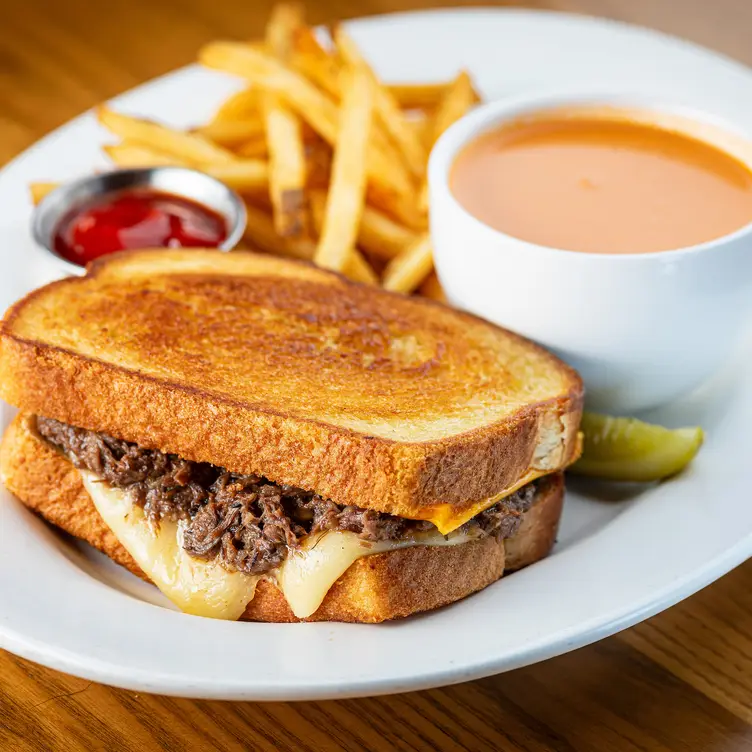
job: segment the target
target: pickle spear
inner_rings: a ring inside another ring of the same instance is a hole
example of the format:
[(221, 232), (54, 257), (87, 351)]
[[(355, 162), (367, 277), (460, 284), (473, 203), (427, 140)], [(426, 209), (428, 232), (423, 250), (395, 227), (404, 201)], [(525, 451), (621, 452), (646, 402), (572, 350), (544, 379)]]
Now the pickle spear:
[(678, 473), (695, 457), (703, 441), (703, 431), (700, 427), (671, 429), (630, 418), (616, 417), (592, 413), (584, 413), (581, 426), (584, 436), (584, 447), (582, 457), (569, 469), (573, 473), (618, 481), (647, 482), (660, 480)]

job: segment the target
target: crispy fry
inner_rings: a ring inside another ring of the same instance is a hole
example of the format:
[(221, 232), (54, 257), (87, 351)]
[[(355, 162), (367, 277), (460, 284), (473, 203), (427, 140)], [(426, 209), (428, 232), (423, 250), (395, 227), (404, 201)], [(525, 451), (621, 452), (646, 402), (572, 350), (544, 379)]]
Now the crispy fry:
[(429, 233), (425, 233), (420, 236), (402, 253), (389, 262), (384, 272), (382, 283), (384, 288), (397, 292), (410, 293), (426, 278), (433, 268), (432, 250)]
[(281, 2), (274, 5), (266, 28), (265, 39), (266, 46), (276, 57), (283, 61), (288, 59), (293, 48), (293, 39), (295, 31), (304, 25), (304, 16), (302, 4), (297, 3)]
[(274, 224), (278, 233), (285, 237), (305, 234), (307, 216), (305, 195), (306, 175), (306, 162), (299, 118), (279, 101), (276, 95), (269, 94), (264, 106), (267, 139), (270, 159), (270, 193), (274, 209)]
[(339, 99), (340, 93), (340, 87), (339, 78), (341, 70), (340, 61), (321, 45), (313, 30), (306, 26), (296, 30), (293, 39), (293, 53), (290, 58), (290, 62), (293, 68), (306, 77), (335, 99)]
[(223, 182), (230, 187), (240, 192), (251, 192), (267, 190), (269, 183), (269, 165), (265, 161), (253, 159), (239, 159), (232, 163), (226, 164), (207, 164), (199, 166), (201, 170)]
[[(400, 253), (417, 235), (398, 224), (384, 214), (366, 204), (363, 208), (356, 245), (376, 258), (389, 260)], [(327, 195), (326, 190), (314, 189), (309, 192), (309, 205), (313, 227), (316, 233), (320, 235), (326, 211)], [(398, 245), (398, 238), (403, 239), (403, 232), (405, 240), (404, 244)], [(390, 234), (396, 229), (395, 235)]]
[[(462, 70), (446, 90), (444, 96), (435, 113), (432, 122), (428, 123), (425, 130), (428, 135), (428, 145), (430, 150), (443, 132), (467, 112), (477, 100), (477, 96), (473, 88), (471, 80), (466, 72)], [(419, 212), (427, 217), (429, 200), (428, 184), (424, 181), (418, 195), (417, 205)]]
[[(396, 222), (390, 217), (371, 206), (366, 205), (363, 209), (357, 237), (357, 245), (375, 258), (387, 261), (402, 253), (407, 247), (417, 239), (419, 234)], [(313, 189), (309, 194), (309, 203), (313, 225), (317, 233), (321, 233), (326, 207), (326, 191)]]
[(375, 285), (378, 284), (378, 277), (373, 269), (363, 255), (355, 248), (352, 253), (348, 258), (343, 273), (352, 280), (363, 283)]
[(418, 204), (419, 194), (414, 187), (407, 197), (376, 183), (372, 182), (368, 184), (367, 195), (367, 204), (374, 206), (402, 223), (411, 229), (418, 231), (426, 230), (428, 224), (427, 214)]
[(432, 125), (433, 120), (422, 114), (415, 115), (415, 113), (411, 113), (410, 117), (406, 119), (406, 123), (409, 128), (411, 128), (417, 138), (423, 143), (425, 143), (427, 136), (427, 130), (430, 124)]
[[(263, 97), (263, 113), (270, 163), (270, 194), (274, 211), (274, 225), (278, 233), (284, 237), (299, 236), (305, 234), (307, 214), (305, 196), (306, 164), (301, 124), (298, 117), (277, 94), (268, 91)], [(292, 52), (294, 31), (303, 25), (302, 5), (279, 2), (273, 9), (266, 31), (266, 44), (271, 53), (280, 61), (288, 60)]]
[(221, 146), (231, 149), (258, 137), (263, 137), (264, 131), (264, 121), (260, 114), (253, 116), (248, 116), (241, 120), (223, 120), (210, 122), (206, 125), (196, 128), (193, 132)]
[(329, 184), (331, 175), (332, 155), (332, 151), (328, 144), (322, 141), (306, 144), (307, 183), (307, 187), (311, 189), (318, 189), (327, 188)]
[(433, 124), (429, 134), (429, 147), (431, 149), (442, 133), (467, 112), (477, 102), (477, 96), (473, 88), (472, 82), (467, 72), (461, 71), (446, 91), (434, 116)]
[(196, 165), (186, 160), (181, 160), (171, 155), (137, 143), (125, 141), (118, 144), (108, 145), (102, 148), (113, 162), (124, 167), (186, 166), (198, 168), (239, 191), (257, 191), (267, 188), (269, 179), (267, 163), (260, 160), (238, 159), (230, 163)]
[(326, 212), (327, 195), (325, 190), (311, 190), (309, 193), (309, 206), (311, 215), (312, 225), (317, 236), (320, 236), (324, 223), (324, 219)]
[(425, 173), (426, 161), (426, 151), (416, 133), (408, 124), (397, 102), (372, 70), (351, 38), (346, 34), (341, 26), (336, 26), (334, 33), (334, 39), (340, 55), (350, 66), (362, 66), (369, 76), (374, 92), (374, 109), (385, 132), (397, 147), (405, 164), (416, 179), (421, 179)]
[(339, 271), (344, 270), (354, 249), (364, 203), (367, 175), (366, 170), (367, 148), (373, 118), (374, 102), (374, 89), (367, 71), (364, 67), (356, 65), (346, 71), (343, 76), (342, 104), (339, 114), (339, 129), (335, 146), (331, 180), (323, 226), (315, 257), (316, 264)]
[(429, 182), (425, 181), (422, 186), (418, 198), (418, 205), (421, 211), (427, 214), (429, 209), (429, 190), (428, 183)]
[[(372, 284), (378, 284), (378, 276), (361, 252), (357, 249), (353, 249), (343, 271), (345, 275), (356, 281)], [(309, 196), (309, 204), (311, 211), (312, 223), (316, 233), (320, 235), (325, 220), (327, 199), (326, 192), (321, 190), (313, 190)]]
[[(296, 50), (291, 59), (291, 67), (315, 84), (338, 103), (341, 96), (341, 65), (338, 58), (326, 51), (320, 44), (311, 30), (303, 28), (296, 33)], [(380, 126), (373, 128), (371, 136), (377, 150), (401, 173), (400, 177), (403, 181), (408, 180), (407, 171), (408, 167), (398, 149)], [(423, 149), (420, 141), (417, 148)]]
[(246, 158), (266, 158), (268, 155), (268, 146), (265, 134), (262, 134), (236, 147), (235, 152), (239, 157)]
[(245, 203), (254, 206), (263, 211), (266, 215), (271, 216), (273, 210), (271, 201), (268, 190), (266, 191), (259, 191), (243, 192), (243, 199)]
[[(438, 106), (444, 97), (447, 90), (451, 85), (451, 81), (436, 83), (426, 83), (392, 84), (388, 86), (390, 92), (397, 101), (402, 109), (432, 109)], [(473, 91), (475, 102), (481, 101), (477, 92)]]
[(182, 159), (189, 160), (197, 164), (231, 162), (235, 159), (234, 155), (230, 152), (199, 135), (178, 131), (157, 123), (121, 114), (102, 106), (97, 109), (98, 122), (119, 137), (140, 143)]
[(246, 202), (247, 222), (244, 238), (251, 247), (265, 252), (305, 260), (313, 259), (315, 248), (312, 242), (306, 238), (296, 239), (280, 237), (275, 230), (272, 218), (267, 212), (252, 203)]
[(320, 57), (329, 57), (334, 59), (321, 43), (313, 28), (303, 25), (293, 31), (293, 47), (296, 52), (305, 54), (309, 54)]
[(308, 53), (295, 52), (290, 59), (290, 65), (297, 72), (312, 82), (332, 98), (338, 100), (340, 96), (340, 85), (339, 80), (341, 71), (337, 62), (334, 58), (326, 53), (319, 57)]
[(211, 122), (218, 123), (236, 120), (243, 120), (259, 114), (261, 105), (260, 98), (260, 92), (257, 88), (251, 87), (247, 87), (232, 95), (218, 108)]
[[(199, 59), (204, 65), (245, 77), (261, 87), (277, 93), (285, 99), (311, 127), (329, 143), (333, 145), (336, 141), (338, 116), (337, 108), (333, 100), (301, 75), (281, 64), (270, 56), (241, 44), (226, 42), (214, 42), (201, 49)], [(381, 197), (390, 196), (384, 201), (388, 205), (409, 201), (415, 192), (409, 174), (399, 162), (395, 163), (377, 143), (372, 143), (368, 151), (368, 172), (371, 182), (378, 188)]]
[(358, 234), (358, 245), (375, 257), (388, 260), (398, 255), (417, 238), (417, 233), (398, 223), (385, 214), (370, 206), (366, 206), (363, 211)]
[(444, 291), (440, 283), (435, 271), (432, 271), (421, 284), (418, 289), (418, 293), (423, 296), (446, 304), (448, 302)]
[(29, 190), (31, 195), (32, 201), (35, 206), (39, 204), (47, 195), (60, 186), (60, 183), (52, 182), (34, 182), (29, 184)]
[(171, 155), (142, 144), (126, 140), (116, 144), (104, 145), (103, 150), (116, 165), (123, 167), (185, 166), (187, 163)]
[(199, 53), (199, 60), (203, 65), (247, 78), (261, 89), (277, 92), (292, 104), (297, 110), (308, 113), (306, 118), (313, 128), (329, 142), (335, 143), (337, 127), (337, 109), (335, 103), (301, 75), (292, 71), (269, 55), (253, 50), (242, 44), (229, 42), (214, 42), (205, 46)]

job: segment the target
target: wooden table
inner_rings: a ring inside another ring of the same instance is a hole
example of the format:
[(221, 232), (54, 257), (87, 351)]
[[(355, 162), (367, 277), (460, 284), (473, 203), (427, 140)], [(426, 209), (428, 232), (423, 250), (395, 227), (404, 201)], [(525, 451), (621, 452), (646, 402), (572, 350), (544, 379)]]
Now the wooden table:
[[(339, 702), (254, 704), (180, 700), (116, 690), (54, 672), (7, 654), (0, 654), (0, 750), (172, 750), (479, 749), (542, 751), (698, 750), (711, 751), (752, 750), (752, 561), (677, 607), (613, 638), (550, 661), (493, 678), (442, 689), (390, 697)], [(270, 7), (267, 0), (3, 0), (0, 9), (0, 165), (50, 130), (98, 102), (192, 60), (199, 45), (212, 38), (259, 34)], [(752, 63), (752, 2), (745, 0), (539, 0), (530, 5), (611, 16), (683, 35)], [(310, 0), (308, 13), (313, 22), (438, 4), (430, 0)]]

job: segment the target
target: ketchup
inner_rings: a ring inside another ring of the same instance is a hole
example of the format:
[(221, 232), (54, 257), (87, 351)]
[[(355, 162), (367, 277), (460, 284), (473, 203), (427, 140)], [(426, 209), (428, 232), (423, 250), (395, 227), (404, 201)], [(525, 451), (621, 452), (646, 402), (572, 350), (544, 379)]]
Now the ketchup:
[(76, 208), (60, 221), (54, 232), (53, 245), (55, 252), (67, 260), (82, 266), (101, 256), (121, 250), (162, 247), (217, 247), (227, 238), (227, 230), (224, 218), (209, 208), (183, 197), (161, 192), (141, 189), (101, 197)]

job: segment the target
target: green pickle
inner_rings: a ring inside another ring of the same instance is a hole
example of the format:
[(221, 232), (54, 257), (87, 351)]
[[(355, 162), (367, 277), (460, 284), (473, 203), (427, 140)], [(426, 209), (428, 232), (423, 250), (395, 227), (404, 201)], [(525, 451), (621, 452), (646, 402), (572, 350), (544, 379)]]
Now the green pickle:
[(633, 418), (615, 417), (592, 413), (584, 413), (581, 426), (584, 436), (583, 456), (569, 469), (573, 473), (617, 481), (646, 482), (661, 480), (680, 472), (696, 455), (703, 441), (703, 431), (700, 427), (671, 429), (643, 422)]

